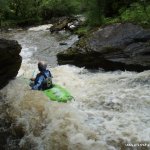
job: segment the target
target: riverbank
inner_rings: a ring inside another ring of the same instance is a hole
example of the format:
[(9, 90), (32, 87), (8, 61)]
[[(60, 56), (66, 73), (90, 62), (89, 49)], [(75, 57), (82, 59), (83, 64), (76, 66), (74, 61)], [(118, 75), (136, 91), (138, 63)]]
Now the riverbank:
[(81, 67), (85, 67), (88, 69), (97, 69), (101, 68), (105, 70), (105, 71), (114, 70), (124, 70), (135, 71), (139, 72), (150, 69), (150, 49), (149, 45), (150, 35), (150, 29), (143, 29), (141, 26), (135, 25), (131, 23), (119, 23), (111, 25), (110, 25), (103, 27), (98, 28), (94, 31), (89, 33), (88, 35), (81, 38), (71, 47), (67, 50), (63, 52), (57, 54), (58, 62), (60, 65), (69, 64), (75, 65)]

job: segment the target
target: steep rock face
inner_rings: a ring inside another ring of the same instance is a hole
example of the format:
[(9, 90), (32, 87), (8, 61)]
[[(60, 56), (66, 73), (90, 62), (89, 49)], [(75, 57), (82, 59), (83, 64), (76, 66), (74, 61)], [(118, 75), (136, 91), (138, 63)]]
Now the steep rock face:
[(106, 70), (120, 70), (141, 71), (150, 69), (150, 30), (146, 30), (139, 26), (131, 24), (132, 23), (126, 23), (124, 24), (116, 24), (107, 26), (103, 28), (101, 28), (94, 32), (88, 37), (85, 37), (81, 39), (70, 48), (67, 50), (58, 54), (57, 56), (59, 65), (60, 64), (72, 64), (76, 65), (80, 67), (93, 68), (93, 69), (98, 68), (102, 68)]
[(0, 39), (0, 89), (4, 87), (7, 84), (9, 80), (14, 78), (16, 76), (21, 65), (22, 59), (20, 55), (19, 54), (21, 50), (21, 46), (19, 45), (17, 41), (10, 40)]

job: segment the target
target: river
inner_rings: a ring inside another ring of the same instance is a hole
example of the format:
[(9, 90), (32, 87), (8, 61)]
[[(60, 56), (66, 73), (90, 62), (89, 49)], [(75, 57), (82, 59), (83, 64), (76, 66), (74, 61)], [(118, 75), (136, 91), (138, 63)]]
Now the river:
[[(63, 32), (63, 31), (57, 34), (52, 34), (46, 30), (13, 30), (6, 33), (1, 33), (1, 37), (16, 40), (21, 44), (22, 48), (21, 54), (23, 61), (17, 77), (13, 80), (4, 88), (0, 92), (0, 106), (1, 126), (0, 131), (7, 140), (7, 142), (3, 148), (8, 150), (128, 150), (132, 149), (137, 150), (141, 149), (146, 150), (150, 149), (150, 70), (139, 73), (126, 71), (120, 71), (106, 72), (101, 69), (95, 71), (91, 71), (73, 66), (69, 65), (58, 66), (57, 63), (56, 54), (70, 47), (74, 42), (78, 40), (77, 36)], [(33, 71), (38, 72), (37, 67), (37, 62), (40, 60), (44, 60), (48, 62), (48, 67), (51, 71), (53, 75), (53, 82), (58, 84), (68, 89), (72, 94), (74, 98), (71, 102), (65, 103), (60, 103), (51, 101), (40, 91), (31, 91), (29, 85), (29, 79), (32, 75)], [(9, 133), (9, 137), (5, 137), (4, 133)], [(60, 45), (65, 42), (68, 45)]]

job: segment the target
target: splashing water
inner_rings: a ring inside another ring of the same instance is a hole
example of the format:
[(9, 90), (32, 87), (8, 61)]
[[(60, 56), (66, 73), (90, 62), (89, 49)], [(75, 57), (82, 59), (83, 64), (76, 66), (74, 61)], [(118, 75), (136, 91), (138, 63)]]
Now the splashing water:
[[(8, 86), (0, 91), (0, 95), (2, 100), (0, 103), (1, 118), (8, 120), (11, 123), (9, 127), (10, 132), (17, 137), (19, 147), (15, 148), (14, 140), (10, 139), (7, 144), (9, 149), (21, 149), (50, 150), (121, 150), (125, 150), (131, 148), (126, 146), (127, 143), (131, 143), (135, 144), (142, 143), (149, 143), (150, 139), (150, 115), (150, 71), (146, 71), (141, 73), (116, 71), (114, 72), (108, 72), (98, 71), (93, 73), (85, 69), (67, 65), (61, 66), (57, 66), (55, 61), (49, 60), (58, 52), (61, 47), (56, 39), (55, 35), (50, 35), (46, 32), (31, 32), (25, 33), (24, 31), (15, 34), (15, 39), (19, 39), (19, 42), (24, 45), (23, 48), (22, 53), (24, 61), (23, 61), (22, 66), (17, 78), (9, 83)], [(31, 91), (28, 84), (28, 80), (36, 66), (36, 62), (38, 61), (37, 57), (47, 59), (49, 63), (54, 62), (49, 67), (54, 77), (54, 82), (66, 88), (71, 92), (75, 99), (75, 100), (65, 104), (51, 101), (40, 91)], [(42, 52), (40, 50), (42, 46), (41, 43), (47, 46), (50, 38), (53, 44), (50, 50)], [(47, 35), (43, 41), (37, 42), (41, 35)], [(75, 37), (69, 38), (68, 41), (72, 41)], [(30, 55), (25, 55), (25, 52), (30, 52)], [(141, 147), (148, 150), (150, 147)], [(138, 149), (138, 147), (134, 147), (134, 149)], [(63, 47), (64, 49), (68, 47)]]

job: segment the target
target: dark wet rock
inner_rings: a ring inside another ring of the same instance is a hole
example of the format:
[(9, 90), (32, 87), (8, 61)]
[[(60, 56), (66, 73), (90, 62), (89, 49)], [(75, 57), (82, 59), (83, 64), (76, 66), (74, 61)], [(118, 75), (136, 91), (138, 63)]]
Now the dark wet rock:
[(50, 29), (50, 31), (51, 33), (56, 32), (63, 30), (68, 30), (72, 31), (79, 27), (80, 26), (82, 21), (81, 20), (77, 20), (79, 19), (75, 17), (63, 17), (59, 19), (60, 20), (53, 24), (53, 25)]
[(62, 42), (58, 44), (60, 45), (64, 46), (62, 45), (67, 45), (67, 43), (66, 42)]
[(70, 48), (67, 50), (58, 54), (57, 56), (59, 65), (60, 64), (71, 64), (76, 65), (80, 67), (92, 68), (94, 69), (98, 68), (102, 68), (105, 70), (120, 70), (141, 71), (150, 69), (150, 30), (143, 29), (142, 27), (128, 23), (124, 23), (126, 24), (116, 24), (107, 26), (103, 28), (101, 28), (96, 31), (95, 31), (87, 37), (82, 38)]
[(67, 24), (69, 23), (70, 19), (68, 17), (64, 17), (66, 18), (63, 18), (56, 23), (50, 28), (50, 32), (51, 32), (54, 33), (52, 32), (57, 32), (62, 30), (66, 28), (67, 28)]
[(21, 65), (22, 58), (21, 57), (19, 54), (21, 50), (21, 46), (19, 45), (17, 41), (10, 40), (0, 39), (0, 89), (4, 87), (8, 82), (9, 80), (14, 78), (16, 76)]

